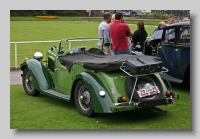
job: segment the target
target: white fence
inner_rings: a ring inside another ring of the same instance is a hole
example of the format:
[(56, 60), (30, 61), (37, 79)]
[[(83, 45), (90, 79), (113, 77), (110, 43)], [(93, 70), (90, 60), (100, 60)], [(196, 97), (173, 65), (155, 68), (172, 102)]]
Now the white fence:
[[(14, 50), (15, 64), (15, 69), (17, 69), (17, 44), (27, 44), (42, 43), (48, 43), (55, 42), (59, 42), (62, 40), (52, 40), (50, 41), (30, 41), (16, 42), (10, 42), (10, 44), (14, 44)], [(71, 50), (72, 44), (72, 42), (76, 42), (87, 41), (98, 41), (98, 39), (96, 38), (76, 38), (74, 39), (69, 39), (63, 40), (61, 41), (65, 41), (69, 43), (69, 50)]]

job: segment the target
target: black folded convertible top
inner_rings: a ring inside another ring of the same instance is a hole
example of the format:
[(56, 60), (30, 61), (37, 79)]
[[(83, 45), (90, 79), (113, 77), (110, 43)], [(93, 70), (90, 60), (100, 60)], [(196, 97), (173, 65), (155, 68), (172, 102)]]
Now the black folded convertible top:
[(103, 54), (105, 53), (98, 53), (98, 49), (97, 51), (95, 50), (97, 52), (91, 53), (91, 51), (87, 51), (84, 53), (75, 53), (69, 54), (60, 58), (60, 63), (65, 66), (68, 70), (69, 72), (71, 67), (74, 63), (75, 63), (83, 65), (84, 68), (89, 70), (100, 71), (110, 71), (114, 70), (119, 69), (123, 62), (126, 60), (137, 57), (141, 57), (142, 56), (135, 55), (123, 54), (114, 56), (108, 55)]

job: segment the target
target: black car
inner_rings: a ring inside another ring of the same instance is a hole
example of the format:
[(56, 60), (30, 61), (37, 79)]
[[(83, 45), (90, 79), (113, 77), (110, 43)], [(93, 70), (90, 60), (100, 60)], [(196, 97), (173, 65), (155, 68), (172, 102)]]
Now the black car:
[(168, 25), (162, 30), (155, 31), (151, 38), (145, 42), (145, 45), (144, 54), (147, 55), (157, 56), (160, 57), (163, 63), (163, 67), (167, 68), (169, 71), (166, 75), (161, 75), (163, 79), (165, 79), (171, 82), (180, 83), (185, 83), (189, 85), (190, 83), (190, 21), (186, 21), (188, 22), (180, 22)]

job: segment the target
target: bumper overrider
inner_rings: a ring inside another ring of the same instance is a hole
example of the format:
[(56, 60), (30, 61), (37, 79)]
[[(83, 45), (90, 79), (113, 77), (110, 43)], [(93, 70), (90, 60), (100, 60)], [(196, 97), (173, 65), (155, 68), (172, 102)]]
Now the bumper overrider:
[(158, 106), (163, 105), (173, 104), (173, 101), (172, 101), (175, 97), (175, 99), (179, 99), (179, 95), (172, 95), (169, 97), (167, 97), (159, 99), (149, 100), (140, 102), (136, 102), (132, 101), (130, 102), (114, 103), (110, 105), (110, 108), (114, 111), (119, 111), (117, 112), (123, 111), (132, 110), (136, 108), (154, 108)]

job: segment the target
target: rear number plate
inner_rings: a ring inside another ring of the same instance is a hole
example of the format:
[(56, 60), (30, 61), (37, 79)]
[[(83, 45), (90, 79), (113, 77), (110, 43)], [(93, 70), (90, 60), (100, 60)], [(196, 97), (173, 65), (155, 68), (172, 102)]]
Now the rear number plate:
[(140, 97), (144, 97), (157, 94), (160, 93), (160, 92), (157, 86), (152, 86), (150, 87), (149, 87), (145, 89), (141, 89), (138, 91), (137, 92), (139, 96)]

